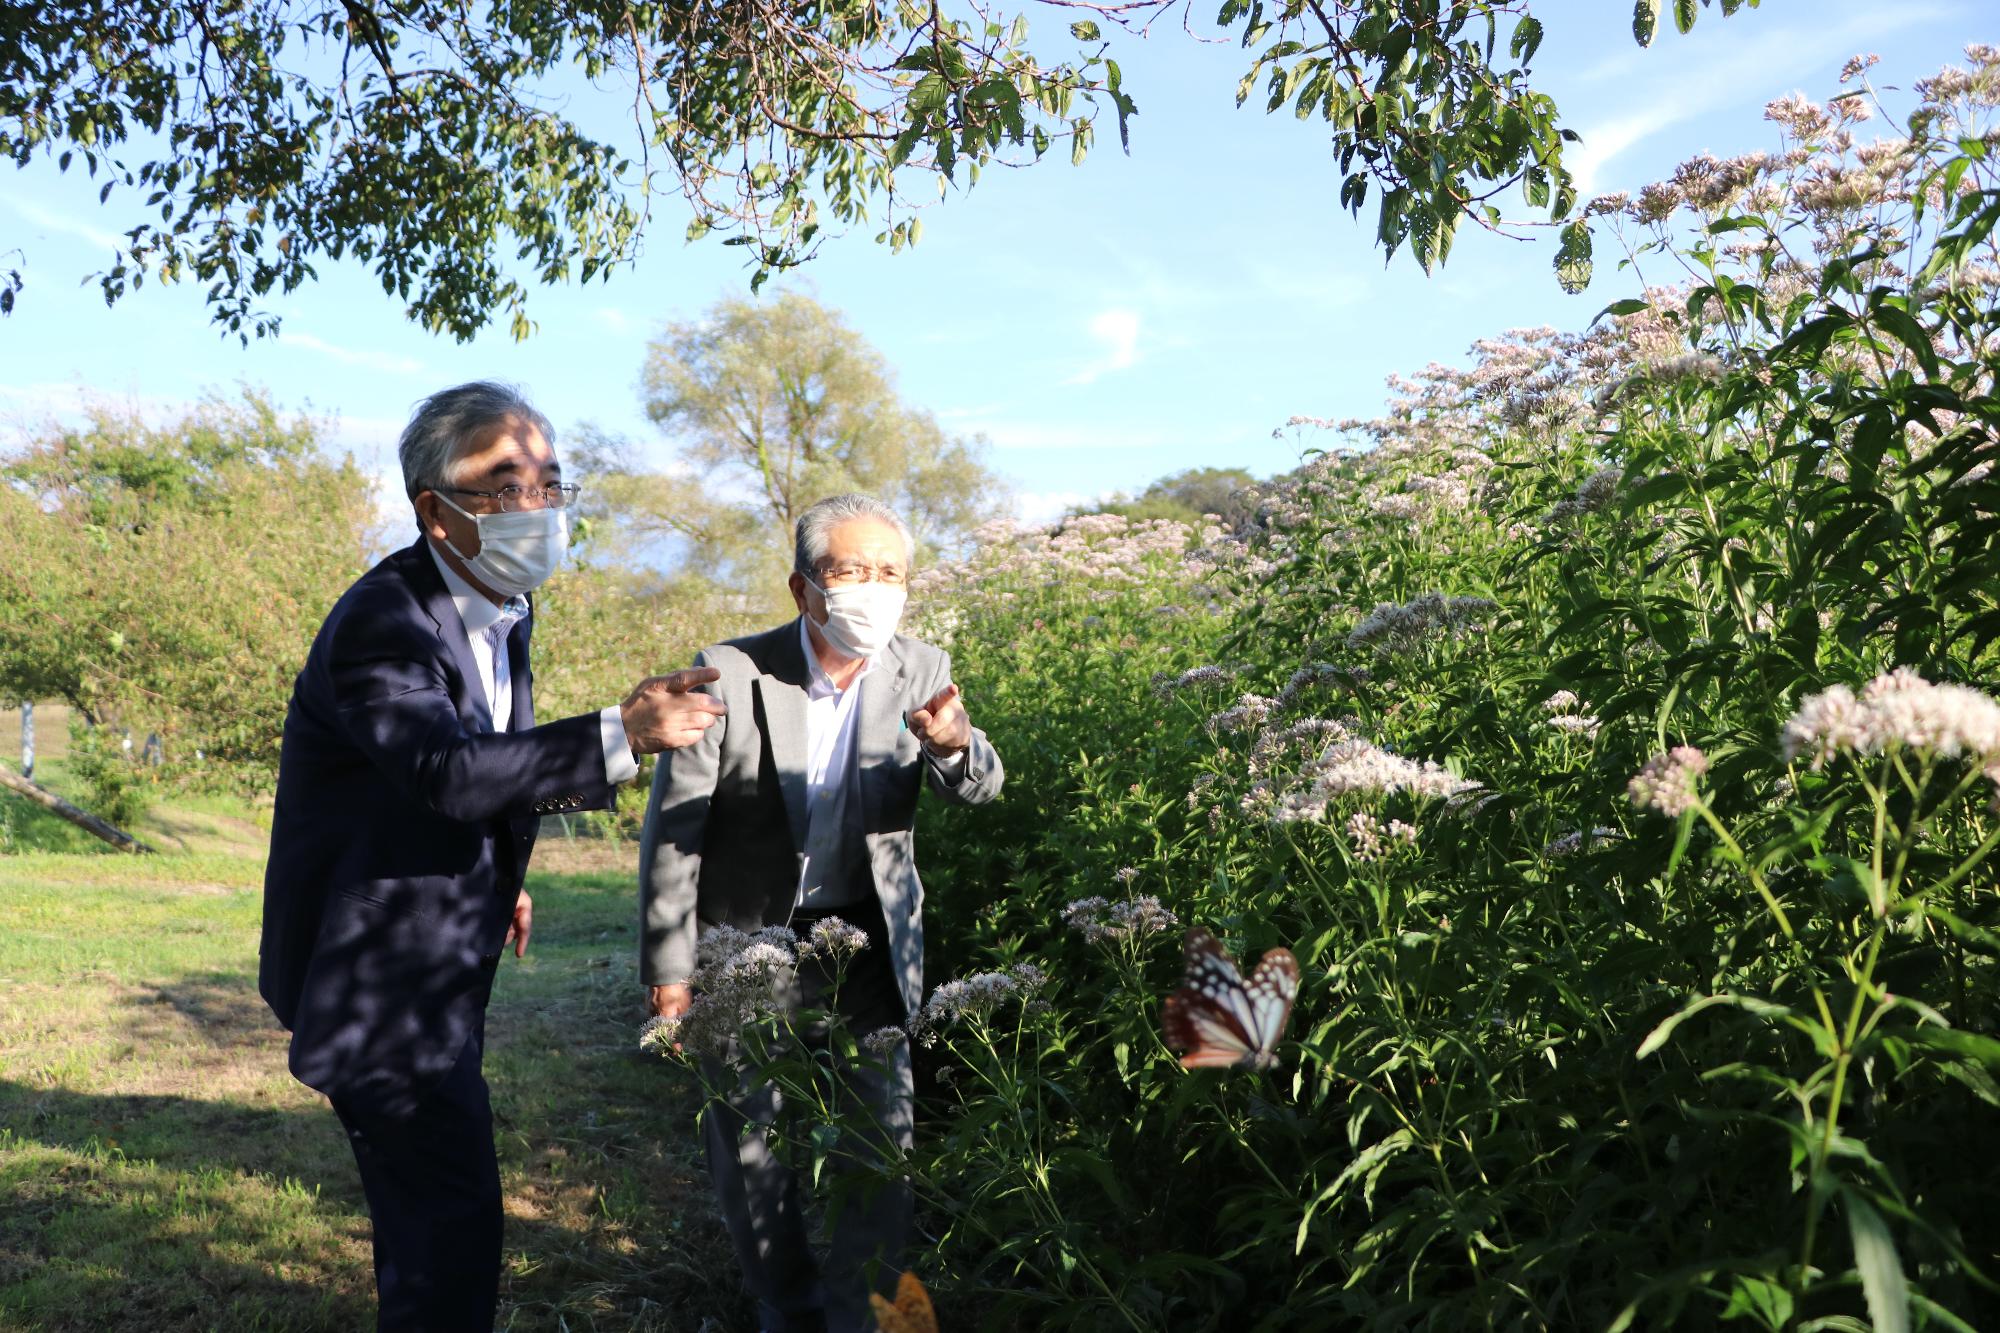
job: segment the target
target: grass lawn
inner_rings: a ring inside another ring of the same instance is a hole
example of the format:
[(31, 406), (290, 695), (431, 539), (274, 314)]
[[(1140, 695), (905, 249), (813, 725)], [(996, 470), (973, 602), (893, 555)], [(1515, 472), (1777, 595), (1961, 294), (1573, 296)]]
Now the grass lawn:
[[(349, 1330), (373, 1326), (373, 1288), (364, 1204), (344, 1137), (326, 1102), (288, 1077), (283, 1036), (254, 990), (262, 865), (256, 813), (219, 802), (157, 811), (137, 833), (188, 850), (154, 858), (79, 851), (0, 855), (0, 1222), (0, 1330), (208, 1329)], [(536, 855), (536, 930), (527, 961), (505, 960), (490, 1011), (488, 1057), (508, 1218), (499, 1325), (508, 1329), (737, 1330), (752, 1327), (696, 1148), (694, 1093), (684, 1072), (639, 1056), (634, 892), (629, 852), (553, 838)]]

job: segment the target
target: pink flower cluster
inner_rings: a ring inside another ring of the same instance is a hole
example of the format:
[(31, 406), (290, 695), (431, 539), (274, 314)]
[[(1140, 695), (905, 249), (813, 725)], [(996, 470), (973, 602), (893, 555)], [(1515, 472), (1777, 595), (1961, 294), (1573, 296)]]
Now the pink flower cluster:
[(1650, 759), (1628, 783), (1628, 793), (1634, 805), (1671, 817), (1677, 817), (1697, 804), (1696, 783), (1709, 767), (1707, 756), (1698, 748), (1683, 745)]

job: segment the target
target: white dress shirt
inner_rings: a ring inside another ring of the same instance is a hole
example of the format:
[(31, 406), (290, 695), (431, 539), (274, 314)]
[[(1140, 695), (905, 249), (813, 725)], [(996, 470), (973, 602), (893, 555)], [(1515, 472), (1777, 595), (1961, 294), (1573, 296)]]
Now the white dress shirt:
[[(838, 688), (820, 663), (805, 616), (801, 615), (798, 622), (802, 650), (809, 669), (807, 772), (808, 810), (815, 808), (831, 774), (834, 781), (842, 782), (855, 763), (859, 684), (873, 669), (874, 659), (864, 659), (861, 669), (845, 691)], [(938, 761), (946, 778), (955, 781), (967, 762), (967, 753), (963, 751)]]
[[(806, 791), (808, 830), (794, 904), (808, 909), (846, 906), (864, 890), (865, 861), (852, 866), (841, 859), (858, 853), (851, 836), (861, 813), (849, 803), (860, 798), (855, 776), (861, 683), (874, 671), (874, 658), (866, 659), (845, 689), (839, 688), (820, 663), (805, 616), (799, 618), (800, 645), (808, 667)], [(969, 756), (963, 751), (938, 762), (947, 781), (957, 781), (964, 771)]]
[[(427, 544), (464, 627), (486, 697), (495, 732), (507, 732), (513, 712), (511, 669), (504, 637), (514, 621), (529, 616), (526, 599), (515, 597), (498, 607), (473, 587), (443, 560), (435, 545)], [(638, 765), (628, 743), (619, 706), (614, 704), (600, 711), (600, 731), (607, 783), (614, 785), (625, 782), (637, 775)], [(498, 634), (490, 633), (505, 616), (509, 628)]]
[(837, 687), (820, 662), (808, 630), (806, 617), (800, 616), (799, 627), (802, 648), (809, 671), (807, 715), (807, 783), (808, 811), (812, 810), (829, 795), (829, 775), (834, 786), (845, 782), (854, 765), (860, 683), (873, 670), (874, 660), (865, 658), (858, 673), (844, 690)]

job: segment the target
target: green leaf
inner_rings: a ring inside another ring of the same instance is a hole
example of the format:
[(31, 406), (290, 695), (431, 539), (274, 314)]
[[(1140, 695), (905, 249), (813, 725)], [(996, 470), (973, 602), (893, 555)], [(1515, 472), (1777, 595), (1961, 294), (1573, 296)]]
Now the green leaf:
[(1696, 0), (1675, 0), (1674, 17), (1677, 30), (1682, 34), (1688, 33), (1696, 21), (1697, 13)]
[(949, 84), (944, 77), (936, 73), (930, 73), (921, 78), (910, 93), (907, 104), (913, 113), (933, 114), (942, 109), (949, 90)]
[(1905, 1277), (1891, 1234), (1882, 1217), (1859, 1191), (1845, 1187), (1842, 1192), (1856, 1263), (1874, 1333), (1907, 1333), (1909, 1326), (1909, 1304)]
[(1554, 266), (1558, 281), (1564, 291), (1570, 294), (1581, 293), (1588, 285), (1593, 274), (1591, 234), (1585, 222), (1580, 219), (1564, 225), (1561, 235), (1561, 243), (1554, 261)]
[(1083, 20), (1072, 24), (1070, 30), (1074, 38), (1082, 42), (1098, 42), (1101, 38), (1101, 30), (1096, 22), (1089, 20)]
[(1511, 57), (1525, 65), (1531, 61), (1543, 38), (1543, 29), (1541, 23), (1531, 15), (1524, 15), (1517, 24), (1511, 39), (1509, 49)]
[(1662, 1047), (1683, 1021), (1708, 1008), (1722, 1006), (1740, 1008), (1757, 1016), (1767, 1018), (1792, 1016), (1794, 1011), (1783, 1005), (1753, 997), (1725, 993), (1698, 998), (1658, 1025), (1642, 1041), (1635, 1053), (1635, 1058), (1644, 1059)]
[(1653, 41), (1659, 21), (1661, 0), (1637, 0), (1633, 20), (1633, 32), (1636, 40), (1641, 47), (1649, 47)]
[(1720, 1316), (1726, 1321), (1749, 1315), (1760, 1320), (1767, 1329), (1783, 1329), (1792, 1316), (1794, 1306), (1792, 1294), (1785, 1288), (1762, 1278), (1738, 1274), (1733, 1280), (1729, 1303)]

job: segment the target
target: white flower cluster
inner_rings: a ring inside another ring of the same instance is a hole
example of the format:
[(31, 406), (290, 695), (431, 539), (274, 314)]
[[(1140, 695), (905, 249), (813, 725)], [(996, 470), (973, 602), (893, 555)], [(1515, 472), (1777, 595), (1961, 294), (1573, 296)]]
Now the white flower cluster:
[(1100, 896), (1092, 896), (1073, 901), (1064, 909), (1065, 924), (1092, 943), (1101, 943), (1154, 934), (1170, 929), (1178, 924), (1177, 917), (1152, 895), (1144, 895), (1132, 899), (1113, 903)]
[(892, 1054), (908, 1037), (902, 1028), (891, 1026), (886, 1026), (874, 1030), (863, 1037), (861, 1043), (868, 1052), (879, 1058), (885, 1058)]
[[(1116, 514), (1070, 515), (1054, 525), (1034, 529), (1004, 524), (985, 525), (976, 531), (972, 558), (931, 567), (911, 579), (912, 599), (920, 615), (926, 606), (961, 598), (976, 603), (1007, 596), (986, 591), (997, 584), (1057, 587), (1084, 586), (1108, 593), (1113, 586), (1139, 586), (1171, 568), (1197, 581), (1241, 559), (1242, 547), (1212, 525), (1191, 525), (1172, 520), (1131, 520)], [(1198, 557), (1193, 548), (1197, 541), (1203, 545)]]
[(1337, 798), (1350, 794), (1386, 795), (1404, 792), (1426, 799), (1447, 798), (1479, 789), (1479, 783), (1457, 777), (1432, 760), (1416, 761), (1385, 751), (1366, 737), (1347, 734), (1327, 746), (1299, 775), (1297, 785), (1281, 795), (1262, 782), (1242, 799), (1244, 813), (1263, 816), (1275, 824), (1320, 821)]
[(828, 916), (815, 923), (808, 937), (797, 945), (797, 956), (802, 961), (812, 956), (835, 964), (842, 962), (868, 947), (870, 941), (865, 931), (835, 916)]
[(1310, 743), (1314, 748), (1322, 748), (1330, 742), (1348, 738), (1358, 724), (1358, 719), (1303, 718), (1285, 725), (1266, 727), (1257, 736), (1247, 760), (1247, 768), (1252, 776), (1262, 776), (1293, 749)]
[(927, 1046), (934, 1046), (943, 1030), (967, 1018), (979, 1017), (991, 1012), (1009, 999), (1028, 999), (1046, 985), (1047, 975), (1031, 964), (1018, 963), (1004, 969), (979, 973), (940, 984), (917, 1013), (911, 1016), (908, 1027), (910, 1035)]
[(1281, 709), (1291, 706), (1303, 693), (1316, 688), (1337, 686), (1351, 689), (1355, 684), (1367, 680), (1369, 674), (1365, 668), (1342, 668), (1326, 662), (1315, 662), (1294, 672), (1276, 699)]
[(1351, 850), (1356, 860), (1364, 862), (1378, 861), (1398, 850), (1396, 844), (1414, 847), (1417, 837), (1416, 827), (1399, 820), (1391, 820), (1384, 824), (1369, 812), (1357, 811), (1347, 821), (1346, 830)]
[(1696, 804), (1695, 786), (1698, 778), (1708, 770), (1709, 762), (1705, 754), (1697, 748), (1683, 745), (1650, 759), (1628, 783), (1628, 793), (1633, 804), (1643, 809), (1651, 809), (1669, 817), (1677, 817)]
[(1562, 733), (1594, 739), (1601, 729), (1601, 719), (1589, 712), (1578, 696), (1564, 688), (1542, 702), (1542, 708), (1552, 715), (1543, 721), (1546, 727)]
[(1252, 693), (1244, 693), (1232, 708), (1218, 712), (1208, 718), (1204, 725), (1211, 734), (1244, 730), (1262, 725), (1278, 702), (1274, 699)]
[(1966, 757), (1988, 764), (1987, 775), (2000, 784), (2000, 701), (1967, 686), (1927, 682), (1915, 671), (1905, 666), (1872, 679), (1858, 695), (1842, 684), (1805, 699), (1782, 731), (1783, 752), (1788, 761), (1806, 755), (1815, 770), (1838, 753), (1877, 755), (1896, 748), (1918, 750), (1946, 758)]
[(1623, 473), (1620, 467), (1603, 467), (1581, 482), (1572, 498), (1558, 502), (1547, 514), (1544, 522), (1555, 523), (1583, 514), (1592, 513), (1604, 508), (1615, 496)]
[(1380, 496), (1371, 503), (1371, 511), (1378, 516), (1401, 521), (1414, 521), (1424, 516), (1425, 508), (1416, 496), (1403, 493)]
[(1438, 593), (1427, 593), (1403, 604), (1379, 603), (1347, 635), (1348, 647), (1375, 646), (1382, 655), (1409, 648), (1429, 638), (1445, 634), (1462, 635), (1486, 620), (1498, 606), (1489, 598), (1462, 596), (1446, 597)]
[(650, 1018), (641, 1030), (640, 1049), (665, 1056), (680, 1050), (693, 1054), (723, 1054), (744, 1028), (780, 1012), (791, 992), (799, 963), (815, 958), (837, 963), (868, 947), (866, 932), (834, 916), (816, 922), (809, 937), (801, 939), (787, 926), (772, 925), (750, 934), (725, 924), (704, 931), (697, 941), (697, 967), (688, 981), (695, 993), (691, 1006), (680, 1016)]
[(1233, 674), (1229, 668), (1217, 665), (1204, 665), (1192, 668), (1175, 675), (1164, 672), (1155, 673), (1150, 682), (1155, 695), (1165, 698), (1189, 686), (1226, 683)]

